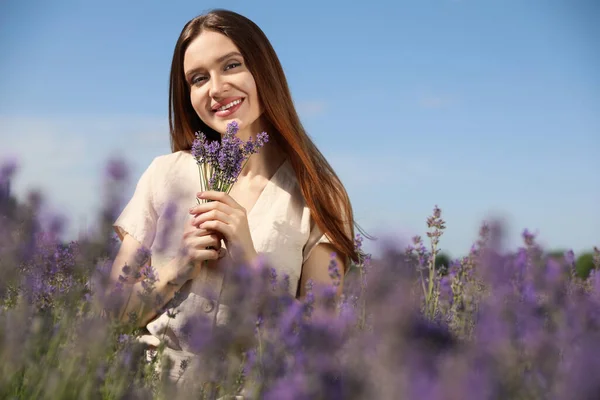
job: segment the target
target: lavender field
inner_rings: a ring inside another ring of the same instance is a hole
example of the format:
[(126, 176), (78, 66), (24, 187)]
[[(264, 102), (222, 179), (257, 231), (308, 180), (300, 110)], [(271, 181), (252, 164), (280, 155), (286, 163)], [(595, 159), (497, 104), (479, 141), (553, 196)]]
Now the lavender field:
[[(409, 243), (387, 242), (378, 260), (364, 253), (360, 263), (351, 266), (344, 280), (343, 297), (336, 301), (336, 287), (313, 287), (306, 299), (299, 303), (287, 294), (285, 277), (275, 277), (268, 264), (256, 270), (240, 264), (231, 275), (233, 305), (230, 324), (213, 326), (204, 316), (186, 322), (194, 348), (203, 362), (197, 365), (180, 365), (181, 371), (193, 367), (194, 380), (183, 384), (163, 378), (169, 365), (160, 362), (163, 346), (148, 354), (144, 345), (136, 341), (135, 315), (129, 316), (130, 323), (117, 324), (107, 317), (122, 300), (118, 288), (106, 295), (107, 274), (118, 246), (111, 225), (122, 205), (121, 188), (124, 175), (121, 164), (112, 164), (107, 167), (104, 208), (97, 219), (95, 234), (67, 244), (59, 240), (65, 222), (43, 212), (43, 195), (33, 194), (21, 204), (4, 192), (0, 202), (0, 399), (162, 399), (187, 398), (309, 399), (600, 399), (600, 273), (600, 252), (596, 247), (592, 256), (595, 270), (577, 271), (575, 253), (552, 254), (537, 245), (535, 237), (524, 230), (522, 248), (509, 254), (501, 250), (502, 226), (493, 222), (482, 223), (480, 238), (467, 255), (441, 266), (437, 260), (446, 228), (441, 209), (435, 206), (430, 217), (424, 216), (424, 233)], [(153, 307), (152, 287), (161, 274), (149, 267), (138, 272), (145, 282), (147, 306)], [(5, 185), (14, 174), (15, 166), (6, 164), (1, 169), (0, 183)], [(328, 265), (333, 278), (339, 275), (336, 264)], [(359, 235), (354, 243), (360, 249), (363, 240)], [(124, 276), (136, 268), (123, 268)]]

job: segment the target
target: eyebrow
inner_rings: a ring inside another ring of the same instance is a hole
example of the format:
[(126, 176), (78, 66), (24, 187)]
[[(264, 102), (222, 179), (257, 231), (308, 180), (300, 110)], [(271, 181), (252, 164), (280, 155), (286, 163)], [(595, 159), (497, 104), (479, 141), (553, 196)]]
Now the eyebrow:
[[(220, 63), (227, 59), (231, 57), (238, 56), (242, 58), (244, 57), (238, 52), (236, 51), (232, 51), (228, 53), (224, 55), (223, 55), (216, 59), (216, 63)], [(204, 68), (201, 67), (197, 67), (192, 69), (185, 74), (185, 78), (189, 80), (190, 76), (200, 70)]]

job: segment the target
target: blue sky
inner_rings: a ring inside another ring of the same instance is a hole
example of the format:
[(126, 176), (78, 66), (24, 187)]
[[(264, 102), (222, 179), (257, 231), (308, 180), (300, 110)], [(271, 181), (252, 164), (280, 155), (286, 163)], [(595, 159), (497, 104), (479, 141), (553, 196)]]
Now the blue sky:
[[(401, 238), (426, 232), (425, 220), (435, 204), (439, 205), (448, 224), (440, 246), (454, 256), (464, 255), (475, 239), (481, 220), (497, 215), (507, 222), (507, 246), (515, 246), (524, 227), (539, 233), (540, 242), (549, 247), (582, 250), (600, 244), (600, 51), (595, 42), (600, 36), (600, 3), (596, 1), (431, 0), (361, 2), (315, 1), (290, 2), (274, 1), (38, 1), (5, 0), (0, 5), (0, 157), (16, 156), (22, 165), (13, 188), (20, 197), (34, 186), (44, 190), (53, 209), (66, 215), (71, 221), (70, 233), (93, 225), (101, 195), (102, 165), (112, 153), (126, 157), (131, 167), (131, 183), (124, 196), (129, 196), (138, 177), (155, 156), (169, 152), (167, 122), (168, 76), (173, 46), (185, 22), (212, 7), (228, 8), (250, 17), (265, 31), (279, 55), (306, 129), (339, 173), (350, 194), (358, 222), (371, 234)], [(367, 248), (376, 253), (375, 244)]]

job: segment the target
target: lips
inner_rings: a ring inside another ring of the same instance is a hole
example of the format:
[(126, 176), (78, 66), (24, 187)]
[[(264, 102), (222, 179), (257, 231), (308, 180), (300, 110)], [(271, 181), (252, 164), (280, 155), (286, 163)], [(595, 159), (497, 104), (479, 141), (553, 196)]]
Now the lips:
[[(219, 118), (229, 118), (240, 108), (244, 101), (244, 99), (243, 98), (239, 98), (226, 103), (225, 102), (225, 106), (229, 106), (228, 108), (224, 110), (219, 110), (218, 108), (215, 112), (214, 110), (214, 115)], [(233, 101), (233, 106), (232, 104)]]
[(241, 97), (230, 97), (222, 100), (212, 105), (211, 109), (213, 112), (217, 112), (221, 107), (228, 105), (233, 102), (237, 100), (242, 100), (245, 98)]

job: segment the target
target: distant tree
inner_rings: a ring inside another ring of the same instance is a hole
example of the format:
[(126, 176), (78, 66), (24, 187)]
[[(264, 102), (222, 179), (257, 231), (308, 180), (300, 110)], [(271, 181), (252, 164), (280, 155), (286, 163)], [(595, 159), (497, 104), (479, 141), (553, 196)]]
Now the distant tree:
[(592, 269), (594, 269), (593, 256), (593, 252), (589, 252), (581, 255), (577, 258), (576, 263), (576, 271), (577, 275), (583, 279), (586, 279), (589, 275)]
[(564, 260), (565, 252), (567, 251), (563, 250), (555, 250), (547, 252), (547, 256), (550, 258), (561, 261)]
[(450, 256), (445, 253), (441, 252), (436, 255), (435, 263), (435, 267), (437, 271), (441, 274), (445, 275), (447, 273), (451, 260)]

